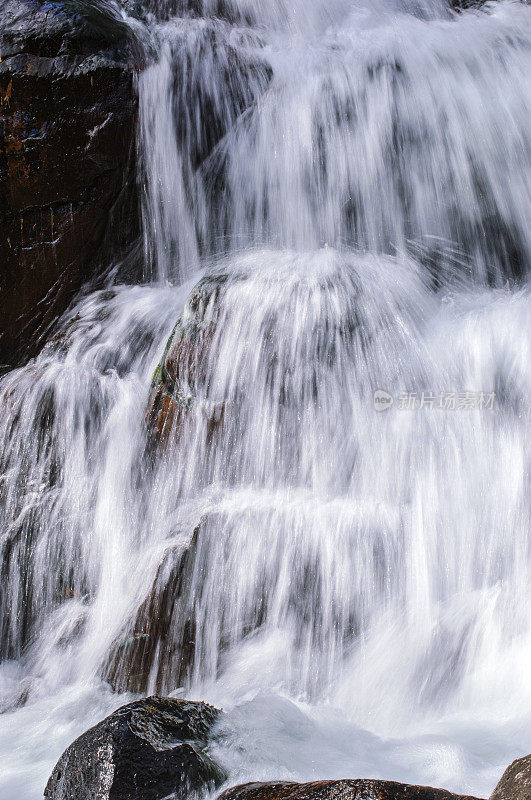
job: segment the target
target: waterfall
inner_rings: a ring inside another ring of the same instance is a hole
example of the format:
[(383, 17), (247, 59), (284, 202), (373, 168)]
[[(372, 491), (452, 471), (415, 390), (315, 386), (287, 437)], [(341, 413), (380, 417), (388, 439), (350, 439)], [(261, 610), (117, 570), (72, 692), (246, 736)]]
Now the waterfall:
[(143, 30), (155, 57), (139, 78), (138, 176), (142, 191), (145, 283), (109, 286), (82, 297), (65, 315), (37, 359), (0, 380), (0, 657), (0, 707), (12, 733), (0, 733), (0, 753), (17, 751), (0, 781), (0, 799), (38, 798), (54, 761), (73, 737), (133, 694), (175, 693), (223, 704), (228, 713), (216, 753), (234, 780), (371, 776), (446, 785), (449, 789), (488, 796), (505, 764), (529, 750), (531, 629), (528, 457), (530, 366), (529, 262), (531, 13), (524, 3), (502, 2), (457, 14), (442, 0), (204, 2), (147, 4)]

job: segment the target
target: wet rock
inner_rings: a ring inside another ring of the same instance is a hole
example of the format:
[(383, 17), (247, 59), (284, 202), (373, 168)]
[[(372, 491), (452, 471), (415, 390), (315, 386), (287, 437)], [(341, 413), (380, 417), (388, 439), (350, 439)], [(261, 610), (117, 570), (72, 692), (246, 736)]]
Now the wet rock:
[(491, 796), (490, 800), (531, 800), (531, 754), (513, 762), (506, 770)]
[(252, 24), (255, 20), (250, 7), (244, 8), (240, 7), (238, 3), (233, 0), (125, 0), (124, 6), (129, 14), (143, 18), (150, 14), (159, 19), (165, 20), (172, 16), (178, 16), (196, 18), (216, 18), (234, 24)]
[(38, 352), (42, 336), (83, 285), (101, 274), (104, 265), (130, 251), (139, 234), (139, 216), (133, 160), (137, 103), (133, 72), (141, 65), (139, 44), (119, 14), (115, 4), (100, 2), (48, 2), (9, 0), (3, 4), (0, 28), (0, 226), (0, 310), (3, 332), (0, 342), (0, 364), (13, 365)]
[(485, 0), (450, 0), (450, 7), (455, 10), (464, 10), (472, 8), (479, 8), (484, 4)]
[(170, 546), (163, 553), (147, 597), (141, 605), (132, 621), (115, 642), (103, 671), (103, 678), (118, 691), (145, 692), (149, 682), (160, 692), (170, 691), (175, 685), (189, 685), (195, 661), (196, 625), (193, 616), (194, 589), (193, 582), (194, 569), (200, 556), (199, 548), (204, 545), (212, 529), (217, 530), (222, 521), (217, 515), (212, 513), (203, 517), (195, 528), (188, 547)]
[(105, 51), (107, 55), (123, 59), (131, 45), (132, 31), (121, 16), (119, 5), (111, 0), (31, 0), (24, 2), (17, 0), (7, 0), (3, 3), (1, 29), (3, 58), (20, 53), (37, 55), (43, 57), (68, 56), (88, 56), (100, 51)]
[(151, 697), (123, 707), (83, 734), (64, 752), (53, 771), (44, 793), (46, 800), (146, 800), (161, 800), (169, 795), (176, 800), (189, 797), (189, 792), (202, 792), (220, 785), (226, 778), (223, 770), (212, 761), (207, 752), (207, 746), (209, 733), (220, 712), (207, 704), (159, 697)]
[[(149, 429), (155, 441), (165, 441), (179, 435), (180, 428), (196, 405), (198, 396), (203, 394), (208, 372), (207, 368), (211, 342), (216, 333), (216, 327), (219, 316), (221, 299), (227, 279), (226, 275), (219, 274), (205, 277), (194, 289), (167, 343), (163, 357), (153, 376), (152, 389), (146, 414)], [(206, 435), (209, 442), (223, 422), (224, 408), (218, 405), (202, 411), (208, 415)]]
[[(229, 40), (226, 26), (209, 22), (198, 26), (193, 26), (193, 35), (186, 27), (184, 32), (185, 40), (175, 49), (173, 67), (173, 108), (177, 137), (184, 151), (189, 153), (191, 166), (197, 170), (245, 111), (251, 108), (268, 87), (272, 74), (271, 66), (259, 57), (260, 41), (257, 36), (249, 34), (237, 47)], [(219, 102), (220, 86), (223, 87), (223, 103)]]
[(217, 800), (476, 800), (478, 799), (454, 794), (444, 790), (427, 787), (413, 786), (393, 782), (374, 780), (335, 780), (302, 784), (294, 783), (251, 783), (235, 787), (221, 794)]
[[(480, 8), (486, 4), (489, 0), (449, 0), (449, 4), (452, 9), (457, 11), (461, 11), (471, 9), (475, 9)], [(520, 2), (526, 3), (528, 0), (520, 0)]]
[[(139, 608), (131, 625), (121, 633), (114, 645), (103, 671), (104, 678), (117, 691), (145, 692), (149, 679), (153, 681), (156, 692), (168, 690), (167, 679), (170, 675), (174, 686), (186, 683), (189, 670), (193, 662), (194, 642), (194, 632), (189, 619), (179, 619), (183, 598), (186, 594), (186, 582), (195, 549), (194, 539), (199, 532), (197, 528), (190, 548), (184, 550), (171, 547), (166, 550), (158, 567), (149, 594)], [(180, 633), (173, 628), (176, 616), (175, 622), (181, 628)]]

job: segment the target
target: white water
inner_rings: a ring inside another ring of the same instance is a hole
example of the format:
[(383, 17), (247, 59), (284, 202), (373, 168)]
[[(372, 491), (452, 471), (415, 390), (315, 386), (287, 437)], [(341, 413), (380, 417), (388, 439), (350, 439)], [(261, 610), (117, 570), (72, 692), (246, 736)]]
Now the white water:
[[(6, 375), (0, 385), (0, 446), (3, 566), (0, 689), (1, 799), (38, 798), (56, 759), (74, 737), (132, 696), (123, 690), (172, 692), (208, 700), (228, 710), (214, 747), (234, 781), (263, 778), (378, 777), (435, 785), (487, 797), (508, 762), (531, 750), (528, 446), (530, 363), (529, 295), (521, 280), (529, 264), (529, 75), (531, 71), (530, 11), (522, 4), (504, 3), (454, 17), (442, 3), (346, 2), (285, 5), (273, 1), (259, 5), (240, 2), (240, 22), (180, 18), (149, 25), (160, 57), (140, 78), (140, 147), (144, 196), (145, 270), (153, 285), (110, 288), (81, 300), (35, 363)], [(146, 451), (145, 414), (153, 371), (194, 284), (204, 274), (224, 277), (199, 330), (210, 330), (208, 346), (192, 353), (178, 387), (192, 401), (177, 436), (154, 455)], [(394, 396), (393, 407), (378, 414), (372, 396), (378, 388)], [(416, 392), (416, 409), (402, 410), (400, 397)], [(178, 566), (196, 531), (179, 586)], [(475, 408), (461, 408), (467, 391)]]

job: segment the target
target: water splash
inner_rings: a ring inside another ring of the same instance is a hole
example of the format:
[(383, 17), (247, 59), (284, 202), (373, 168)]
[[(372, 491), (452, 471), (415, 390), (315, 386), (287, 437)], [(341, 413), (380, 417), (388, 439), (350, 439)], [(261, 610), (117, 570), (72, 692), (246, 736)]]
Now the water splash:
[[(523, 281), (529, 261), (528, 102), (524, 87), (529, 68), (528, 7), (511, 2), (456, 16), (443, 3), (313, 3), (309, 11), (273, 0), (262, 4), (211, 5), (157, 9), (168, 20), (147, 22), (159, 58), (140, 76), (140, 176), (142, 180), (146, 276), (159, 286), (118, 287), (88, 296), (68, 313), (38, 359), (0, 381), (1, 638), (0, 698), (9, 724), (33, 740), (43, 736), (58, 743), (40, 755), (31, 790), (36, 798), (63, 744), (129, 695), (110, 694), (106, 680), (119, 692), (185, 692), (222, 704), (230, 710), (215, 746), (232, 779), (369, 775), (430, 783), (487, 795), (507, 761), (525, 751), (531, 701), (527, 676), (531, 652), (528, 519), (529, 295)], [(33, 747), (20, 742), (22, 768), (9, 767), (0, 792), (8, 800), (23, 787)], [(392, 404), (380, 414), (373, 401), (377, 390)]]
[[(176, 278), (196, 262), (199, 253), (217, 253), (262, 244), (310, 249), (325, 243), (392, 253), (420, 245), (444, 267), (440, 243), (458, 247), (469, 259), (466, 265), (479, 281), (502, 285), (507, 276), (522, 279), (529, 263), (530, 243), (527, 223), (531, 201), (526, 173), (530, 147), (527, 121), (531, 112), (524, 88), (531, 68), (531, 39), (528, 33), (526, 6), (502, 4), (500, 10), (435, 19), (371, 10), (359, 4), (319, 35), (283, 34), (266, 26), (253, 32), (217, 21), (191, 20), (163, 30), (166, 41), (160, 62), (144, 75), (140, 86), (144, 121), (142, 138), (146, 161), (148, 240), (160, 279)], [(188, 75), (184, 85), (174, 85), (174, 75)]]

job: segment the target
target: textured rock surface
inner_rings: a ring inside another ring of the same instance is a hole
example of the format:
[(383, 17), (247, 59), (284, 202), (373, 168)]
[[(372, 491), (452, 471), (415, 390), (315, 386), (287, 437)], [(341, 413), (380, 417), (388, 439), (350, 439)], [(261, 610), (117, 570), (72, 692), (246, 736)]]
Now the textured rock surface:
[(134, 87), (134, 68), (139, 62), (139, 53), (126, 25), (104, 5), (70, 2), (56, 3), (10, 0), (3, 5), (0, 34), (0, 316), (3, 325), (0, 341), (0, 364), (11, 365), (38, 351), (41, 336), (85, 282), (95, 277), (112, 256), (123, 256), (138, 235), (139, 216), (132, 162), (137, 103)]
[(211, 537), (223, 522), (217, 514), (209, 514), (204, 516), (194, 530), (190, 544), (186, 549), (176, 546), (167, 548), (162, 557), (148, 595), (140, 607), (129, 628), (123, 632), (114, 646), (104, 672), (104, 678), (118, 691), (144, 692), (150, 681), (157, 692), (169, 691), (171, 685), (188, 685), (195, 662), (196, 626), (190, 611), (193, 601), (193, 586), (191, 580), (196, 566), (200, 569), (198, 561), (199, 549), (205, 538)]
[(531, 800), (531, 754), (513, 762), (505, 772), (492, 795), (490, 800)]
[(453, 794), (444, 790), (426, 787), (412, 786), (393, 782), (374, 780), (338, 780), (334, 781), (323, 781), (303, 784), (291, 783), (255, 783), (235, 787), (221, 794), (219, 800), (476, 800), (478, 799)]
[[(210, 352), (210, 342), (215, 334), (226, 277), (222, 274), (205, 277), (194, 289), (169, 339), (162, 360), (155, 372), (147, 414), (150, 429), (157, 439), (162, 440), (178, 434), (179, 428), (192, 407), (197, 396), (202, 390), (208, 371), (206, 367)], [(207, 435), (210, 439), (218, 426), (222, 424), (223, 408), (212, 408)]]
[(44, 793), (47, 800), (161, 800), (171, 794), (172, 798), (187, 798), (191, 791), (197, 792), (220, 785), (226, 778), (223, 772), (210, 758), (205, 750), (210, 730), (220, 711), (205, 704), (165, 698), (151, 697), (123, 707), (83, 734), (64, 752), (53, 771)]

